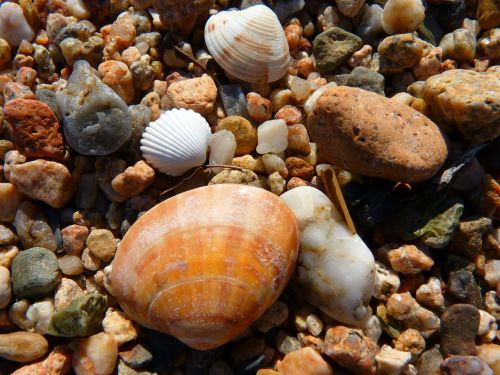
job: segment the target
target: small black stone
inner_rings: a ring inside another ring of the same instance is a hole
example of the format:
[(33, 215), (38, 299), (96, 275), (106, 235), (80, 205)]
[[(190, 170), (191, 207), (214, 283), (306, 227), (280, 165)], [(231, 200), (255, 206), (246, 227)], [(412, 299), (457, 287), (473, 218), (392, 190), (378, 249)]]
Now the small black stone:
[(456, 29), (460, 27), (466, 15), (466, 4), (465, 0), (448, 0), (439, 6), (438, 15), (438, 21), (440, 25), (443, 29), (447, 31), (451, 31)]
[(460, 302), (463, 302), (471, 304), (478, 308), (482, 308), (482, 302), (481, 293), (480, 289), (475, 280), (473, 275), (470, 271), (464, 270), (458, 270), (460, 271), (451, 272), (448, 280), (447, 287), (448, 292)]

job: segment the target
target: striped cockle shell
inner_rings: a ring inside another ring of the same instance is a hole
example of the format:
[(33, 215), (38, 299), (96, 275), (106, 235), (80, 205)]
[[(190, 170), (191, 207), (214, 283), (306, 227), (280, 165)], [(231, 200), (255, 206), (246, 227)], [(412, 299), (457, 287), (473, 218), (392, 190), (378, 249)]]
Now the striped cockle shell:
[(243, 10), (234, 10), (222, 11), (210, 17), (205, 26), (205, 41), (208, 49), (214, 59), (228, 74), (241, 80), (253, 83), (264, 83), (273, 82), (283, 77), (287, 71), (291, 60), (287, 40), (282, 27), (275, 13), (269, 8), (263, 5), (256, 5)]
[(273, 304), (285, 287), (294, 270), (299, 244), (299, 228), (293, 212), (275, 195), (263, 189), (244, 185), (220, 184), (193, 189), (175, 196), (159, 204), (141, 216), (127, 232), (120, 244), (112, 266), (111, 280), (114, 296), (127, 314), (142, 325), (173, 335), (191, 347), (204, 350), (220, 346), (241, 334), (265, 311)]
[(211, 131), (209, 126), (205, 119), (199, 114), (191, 110), (181, 109), (173, 109), (163, 113), (156, 121), (150, 123), (146, 128), (142, 136), (140, 148), (146, 161), (161, 172), (174, 176), (180, 176), (192, 168), (200, 166), (205, 162), (209, 143), (211, 135)]

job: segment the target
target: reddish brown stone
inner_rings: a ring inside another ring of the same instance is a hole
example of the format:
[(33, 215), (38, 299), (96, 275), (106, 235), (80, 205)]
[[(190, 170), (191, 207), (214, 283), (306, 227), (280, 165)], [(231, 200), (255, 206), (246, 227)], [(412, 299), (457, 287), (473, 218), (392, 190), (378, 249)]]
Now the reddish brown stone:
[(303, 122), (303, 118), (302, 113), (298, 108), (291, 105), (286, 105), (280, 109), (275, 115), (276, 120), (277, 119), (281, 119), (285, 121), (287, 125), (300, 124)]
[(307, 181), (311, 180), (314, 175), (314, 167), (309, 164), (305, 161), (297, 157), (288, 157), (285, 161), (286, 167), (290, 173), (290, 177), (297, 177)]
[(47, 104), (36, 100), (26, 99), (15, 99), (8, 102), (4, 107), (5, 117), (10, 126), (10, 131), (14, 142), (18, 150), (24, 155), (28, 157), (46, 157), (56, 159), (62, 159), (65, 152), (60, 125), (55, 115)]

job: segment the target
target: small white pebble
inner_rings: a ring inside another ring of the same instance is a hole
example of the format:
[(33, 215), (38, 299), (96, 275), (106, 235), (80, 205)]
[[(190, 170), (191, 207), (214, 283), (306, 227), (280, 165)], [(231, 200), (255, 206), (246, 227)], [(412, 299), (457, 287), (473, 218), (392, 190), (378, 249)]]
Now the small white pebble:
[(279, 153), (286, 150), (288, 143), (288, 130), (286, 124), (284, 120), (278, 119), (280, 120), (271, 120), (267, 121), (262, 124), (257, 128), (258, 138), (258, 144), (256, 149), (259, 154), (274, 153)]
[(378, 364), (378, 368), (383, 371), (384, 374), (391, 375), (399, 375), (405, 367), (411, 361), (412, 357), (411, 352), (405, 352), (393, 349), (388, 345), (383, 345), (381, 349), (375, 357), (375, 359)]
[(82, 261), (79, 256), (73, 255), (64, 255), (58, 259), (59, 267), (63, 274), (72, 276), (77, 275), (82, 273), (84, 269), (83, 266)]
[(267, 181), (270, 188), (271, 192), (277, 195), (281, 195), (283, 192), (285, 188), (286, 184), (286, 182), (279, 172), (275, 172), (271, 174), (268, 177)]
[(275, 172), (281, 172), (285, 171), (286, 167), (286, 163), (285, 162), (282, 158), (277, 155), (273, 154), (266, 154), (262, 156), (262, 161), (266, 170), (267, 174), (271, 174)]
[(36, 332), (43, 335), (48, 333), (49, 326), (53, 315), (55, 311), (54, 304), (51, 298), (47, 298), (41, 301), (33, 303), (28, 309), (26, 313), (26, 318), (31, 321), (34, 325)]
[(477, 333), (478, 336), (481, 336), (481, 341), (486, 342), (492, 342), (496, 337), (497, 325), (495, 317), (483, 310), (479, 310), (480, 316), (480, 320)]

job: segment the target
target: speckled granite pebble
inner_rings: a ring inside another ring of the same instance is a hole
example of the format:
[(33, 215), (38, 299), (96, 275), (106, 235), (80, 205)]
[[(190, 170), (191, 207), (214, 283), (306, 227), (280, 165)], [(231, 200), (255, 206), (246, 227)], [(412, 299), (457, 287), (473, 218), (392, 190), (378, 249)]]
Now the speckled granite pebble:
[(500, 71), (495, 71), (480, 73), (468, 70), (455, 69), (430, 77), (426, 82), (423, 88), (422, 95), (430, 110), (431, 118), (446, 129), (455, 128), (468, 143), (483, 143), (494, 139), (500, 135)]

